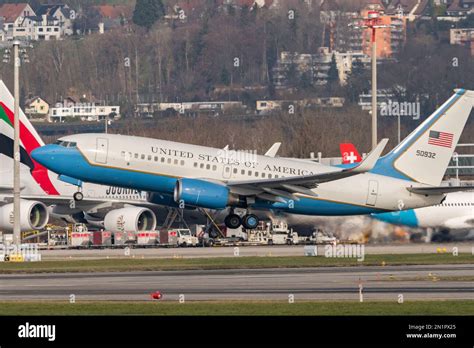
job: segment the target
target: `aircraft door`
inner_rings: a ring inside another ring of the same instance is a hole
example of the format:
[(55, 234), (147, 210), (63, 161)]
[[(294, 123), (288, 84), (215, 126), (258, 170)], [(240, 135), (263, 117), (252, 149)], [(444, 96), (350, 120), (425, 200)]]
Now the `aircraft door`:
[(367, 199), (366, 204), (371, 206), (375, 206), (376, 204), (378, 192), (378, 182), (373, 180), (370, 180), (369, 182)]
[(107, 163), (108, 151), (108, 139), (101, 138), (97, 138), (96, 157), (96, 162), (99, 163), (103, 163), (103, 164)]
[(223, 178), (226, 179), (231, 179), (232, 173), (232, 166), (233, 165), (225, 164), (223, 168)]

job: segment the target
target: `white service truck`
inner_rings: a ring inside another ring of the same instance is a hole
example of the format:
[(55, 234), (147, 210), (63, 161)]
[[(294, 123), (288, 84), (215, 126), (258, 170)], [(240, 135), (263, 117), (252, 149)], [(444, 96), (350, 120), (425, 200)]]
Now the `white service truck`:
[(177, 245), (183, 247), (194, 247), (198, 245), (199, 241), (197, 237), (193, 235), (192, 234), (190, 229), (172, 229), (168, 230), (171, 232), (175, 232), (176, 234), (177, 241)]

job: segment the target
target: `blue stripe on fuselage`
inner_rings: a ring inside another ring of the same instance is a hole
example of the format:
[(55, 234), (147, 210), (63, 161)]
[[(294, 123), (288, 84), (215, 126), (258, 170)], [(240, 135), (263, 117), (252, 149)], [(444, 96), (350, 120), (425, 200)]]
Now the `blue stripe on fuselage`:
[(372, 214), (372, 217), (378, 220), (389, 223), (397, 225), (402, 225), (412, 227), (419, 227), (418, 219), (414, 210), (411, 209), (409, 210), (383, 213), (379, 214)]
[(287, 212), (296, 214), (309, 215), (334, 216), (351, 215), (361, 215), (382, 212), (386, 210), (359, 205), (355, 205), (341, 202), (337, 202), (320, 199), (315, 199), (304, 197), (298, 197), (301, 199), (290, 202), (288, 199), (287, 203), (273, 202), (258, 200), (251, 206), (260, 209), (269, 209)]

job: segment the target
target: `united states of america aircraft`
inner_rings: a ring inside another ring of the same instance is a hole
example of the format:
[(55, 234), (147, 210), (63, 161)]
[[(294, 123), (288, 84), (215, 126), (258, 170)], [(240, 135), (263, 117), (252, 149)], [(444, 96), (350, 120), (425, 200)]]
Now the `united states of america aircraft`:
[[(155, 229), (157, 221), (156, 214), (161, 213), (163, 208), (159, 209), (155, 204), (149, 203), (149, 194), (133, 189), (128, 189), (85, 183), (83, 187), (84, 200), (80, 202), (73, 201), (73, 195), (78, 189), (74, 186), (58, 180), (56, 174), (52, 173), (31, 158), (31, 151), (45, 144), (24, 114), (20, 109), (20, 155), (21, 201), (21, 231), (40, 230), (48, 223), (50, 215), (64, 220), (71, 223), (75, 222), (86, 223), (91, 227), (105, 228), (111, 231), (123, 230), (130, 231), (146, 231)], [(13, 109), (14, 99), (4, 83), (0, 79), (0, 230), (6, 232), (13, 230), (13, 126)]]
[[(182, 207), (190, 206), (213, 209), (230, 209), (224, 223), (231, 229), (242, 225), (246, 228), (254, 228), (259, 222), (255, 210), (268, 210), (307, 215), (353, 215), (377, 213), (418, 208), (442, 203), (447, 193), (462, 189), (457, 187), (443, 187), (439, 186), (474, 104), (474, 91), (459, 89), (439, 108), (388, 154), (380, 157), (388, 141), (384, 139), (358, 164), (334, 167), (306, 161), (260, 155), (250, 156), (246, 153), (148, 138), (121, 135), (83, 134), (64, 137), (54, 144), (44, 146), (33, 151), (32, 156), (36, 161), (78, 186), (83, 182), (120, 186), (144, 191), (160, 193), (161, 203)], [(245, 214), (241, 216), (234, 212), (236, 208), (245, 209)]]

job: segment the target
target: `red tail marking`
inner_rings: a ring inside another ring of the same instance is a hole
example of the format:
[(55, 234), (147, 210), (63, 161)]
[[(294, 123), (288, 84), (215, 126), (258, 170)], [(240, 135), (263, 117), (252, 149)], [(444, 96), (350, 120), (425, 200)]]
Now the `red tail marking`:
[(342, 158), (342, 164), (349, 164), (358, 163), (362, 161), (362, 158), (356, 148), (352, 143), (341, 143), (340, 146), (340, 151)]

